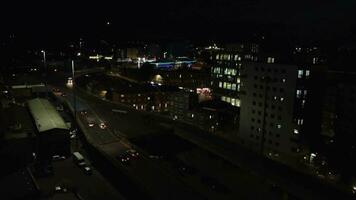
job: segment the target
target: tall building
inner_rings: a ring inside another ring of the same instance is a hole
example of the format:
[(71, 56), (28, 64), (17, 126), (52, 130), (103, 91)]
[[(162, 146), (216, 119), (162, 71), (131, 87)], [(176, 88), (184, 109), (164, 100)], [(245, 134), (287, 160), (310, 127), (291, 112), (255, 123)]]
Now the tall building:
[(212, 60), (211, 75), (211, 88), (212, 86), (214, 96), (237, 107), (240, 107), (240, 97), (241, 81), (241, 77), (242, 61), (257, 61), (258, 45), (254, 44), (245, 45), (241, 44), (237, 44), (235, 45), (229, 45), (225, 48), (214, 52), (210, 58)]
[(287, 65), (268, 63), (251, 63), (243, 63), (243, 74), (241, 90), (243, 94), (241, 98), (240, 124), (237, 136), (244, 145), (254, 150), (262, 153), (273, 158), (296, 156), (300, 155), (303, 151), (302, 145), (300, 141), (300, 136), (305, 122), (306, 110), (305, 108), (309, 98), (308, 82), (310, 78), (311, 72), (309, 68), (292, 65)]
[(356, 159), (356, 120), (354, 116), (356, 115), (356, 73), (350, 73), (331, 71), (333, 72), (328, 72), (328, 76), (325, 88), (325, 95), (323, 99), (321, 131), (321, 136), (324, 142), (321, 154), (327, 158), (328, 164), (338, 171), (348, 179), (349, 178), (356, 175), (354, 171), (356, 165), (348, 161)]

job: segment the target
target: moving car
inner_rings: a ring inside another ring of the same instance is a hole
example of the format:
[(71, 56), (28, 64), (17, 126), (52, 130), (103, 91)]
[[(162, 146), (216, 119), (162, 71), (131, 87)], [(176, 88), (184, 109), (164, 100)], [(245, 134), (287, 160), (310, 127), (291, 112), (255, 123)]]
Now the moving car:
[(106, 129), (107, 127), (105, 123), (103, 122), (102, 121), (99, 125), (100, 128), (102, 129)]
[(130, 157), (126, 154), (123, 154), (118, 156), (115, 158), (123, 163), (128, 163), (130, 161)]
[(126, 151), (126, 154), (130, 156), (131, 158), (135, 158), (134, 159), (139, 157), (139, 153), (135, 150), (134, 149), (130, 149)]

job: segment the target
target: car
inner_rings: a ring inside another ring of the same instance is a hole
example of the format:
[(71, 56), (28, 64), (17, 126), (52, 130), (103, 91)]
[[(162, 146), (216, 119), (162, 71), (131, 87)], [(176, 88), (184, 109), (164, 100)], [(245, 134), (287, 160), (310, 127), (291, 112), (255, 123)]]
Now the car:
[(134, 149), (130, 149), (126, 151), (126, 154), (130, 156), (132, 158), (138, 158), (139, 157), (139, 153), (135, 150)]
[(197, 169), (196, 169), (193, 167), (186, 165), (182, 165), (178, 167), (178, 170), (179, 172), (182, 176), (187, 175), (192, 175), (197, 173)]
[(160, 155), (149, 155), (149, 157), (150, 159), (159, 160), (164, 158), (164, 156)]
[(115, 158), (123, 163), (128, 163), (130, 161), (130, 157), (125, 154), (121, 155), (120, 155)]
[(54, 161), (64, 160), (67, 158), (65, 156), (55, 155), (53, 156), (52, 157), (53, 162)]
[(95, 123), (93, 122), (88, 122), (88, 126), (90, 127), (94, 127), (95, 125)]
[(52, 91), (55, 92), (60, 92), (60, 89), (56, 88), (53, 88)]
[(72, 135), (76, 134), (78, 130), (76, 129), (72, 129), (74, 130), (70, 130), (69, 134), (70, 132), (70, 135)]
[(87, 166), (83, 167), (83, 169), (85, 173), (85, 174), (90, 175), (92, 175), (93, 172), (91, 168)]
[(80, 112), (81, 115), (86, 115), (87, 113), (87, 111), (85, 110), (81, 111)]
[(58, 185), (59, 186), (55, 186), (55, 192), (60, 193), (66, 193), (68, 190), (66, 187)]
[(105, 123), (103, 122), (101, 122), (99, 126), (101, 129), (106, 129), (107, 127)]
[(210, 189), (216, 192), (224, 194), (230, 193), (230, 191), (226, 186), (221, 183), (215, 178), (210, 177), (206, 176), (202, 176), (204, 177), (201, 177), (201, 182), (205, 185)]
[(76, 164), (80, 167), (84, 167), (83, 168), (87, 166), (86, 162), (84, 161), (80, 162), (79, 162)]

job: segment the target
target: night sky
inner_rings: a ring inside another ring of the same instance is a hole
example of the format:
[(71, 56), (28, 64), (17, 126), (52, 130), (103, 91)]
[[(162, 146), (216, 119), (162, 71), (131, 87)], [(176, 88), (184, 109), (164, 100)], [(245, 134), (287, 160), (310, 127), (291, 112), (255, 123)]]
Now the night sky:
[[(209, 39), (213, 40), (242, 38), (247, 35), (256, 34), (274, 35), (276, 37), (287, 37), (319, 39), (345, 39), (356, 33), (356, 11), (356, 1), (348, 0), (329, 2), (320, 0), (300, 1), (281, 1), (241, 0), (201, 0), (147, 1), (143, 2), (134, 0), (128, 1), (84, 1), (80, 2), (58, 1), (36, 2), (31, 1), (14, 3), (1, 7), (5, 8), (1, 13), (2, 27), (1, 35), (7, 35), (13, 32), (18, 36), (27, 38), (41, 42), (56, 42), (80, 37), (89, 38), (109, 38), (117, 40), (133, 39), (168, 38)], [(110, 25), (105, 25), (108, 20)]]

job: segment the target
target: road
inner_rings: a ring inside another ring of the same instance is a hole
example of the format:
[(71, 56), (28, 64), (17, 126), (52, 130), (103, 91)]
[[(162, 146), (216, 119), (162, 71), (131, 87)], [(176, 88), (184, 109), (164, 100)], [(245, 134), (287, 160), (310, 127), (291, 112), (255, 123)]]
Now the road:
[[(154, 199), (168, 198), (172, 199), (179, 198), (187, 198), (186, 195), (196, 195), (195, 199), (200, 198), (213, 199), (230, 199), (234, 197), (239, 197), (243, 199), (259, 199), (263, 197), (266, 199), (278, 199), (275, 194), (269, 191), (269, 187), (265, 185), (261, 184), (258, 177), (252, 177), (245, 171), (229, 165), (225, 165), (222, 159), (210, 155), (209, 152), (200, 150), (197, 146), (194, 146), (194, 150), (184, 151), (174, 156), (183, 162), (194, 167), (199, 168), (196, 174), (187, 176), (181, 174), (174, 162), (165, 160), (155, 161), (149, 158), (147, 152), (141, 151), (141, 154), (146, 156), (142, 159), (136, 161), (128, 166), (124, 166), (128, 173), (132, 172), (132, 175), (140, 177), (145, 186), (150, 186), (149, 190), (160, 193), (160, 197)], [(84, 108), (93, 113), (98, 121), (103, 121), (107, 123), (108, 127), (105, 133), (97, 127), (90, 128), (89, 131), (94, 133), (90, 135), (97, 144), (100, 144), (100, 148), (108, 154), (114, 157), (126, 150), (125, 145), (131, 147), (142, 150), (143, 149), (126, 141), (135, 138), (139, 138), (149, 134), (154, 131), (147, 116), (143, 113), (122, 105), (118, 105), (96, 98), (80, 91), (76, 91), (79, 108)], [(215, 191), (215, 186), (202, 182), (203, 177), (210, 177), (210, 173), (216, 177), (223, 176), (225, 179), (216, 178), (218, 183), (222, 182), (223, 187), (228, 189), (229, 193), (224, 193)], [(111, 111), (115, 108), (128, 111), (127, 114), (116, 114)], [(69, 90), (64, 89), (68, 95), (66, 97), (70, 102), (72, 98)], [(236, 191), (235, 185), (243, 186), (244, 187)], [(168, 191), (167, 196), (162, 193), (162, 188), (166, 188), (163, 191)], [(162, 146), (161, 153), (169, 150)], [(255, 188), (259, 188), (259, 193), (254, 192)], [(202, 160), (203, 165), (196, 162)]]
[[(146, 177), (148, 172), (145, 167), (141, 168), (140, 165), (146, 166), (148, 162), (152, 169), (153, 174), (160, 174), (164, 173), (167, 179), (178, 179), (173, 183), (165, 182), (163, 178), (161, 183), (155, 180), (158, 176), (154, 176), (145, 178), (145, 183), (160, 186), (162, 184), (167, 188), (171, 188), (175, 184), (182, 186), (186, 185), (198, 192), (200, 197), (203, 193), (207, 199), (229, 199), (232, 197), (244, 199), (281, 199), (285, 197), (285, 193), (283, 188), (288, 188), (290, 193), (298, 194), (304, 199), (319, 199), (326, 198), (331, 194), (339, 194), (327, 190), (324, 192), (322, 187), (318, 187), (319, 183), (302, 181), (311, 179), (303, 177), (297, 178), (294, 173), (290, 173), (285, 167), (268, 162), (262, 161), (244, 150), (232, 147), (228, 145), (211, 142), (214, 138), (199, 137), (199, 134), (192, 134), (193, 130), (183, 129), (181, 124), (173, 124), (173, 122), (163, 117), (156, 117), (153, 115), (138, 111), (121, 104), (115, 104), (98, 98), (79, 90), (77, 93), (80, 100), (88, 104), (89, 109), (93, 111), (99, 120), (105, 121), (108, 125), (108, 136), (104, 137), (119, 138), (120, 142), (107, 140), (94, 135), (95, 140), (105, 143), (110, 142), (103, 149), (113, 156), (121, 151), (118, 147), (128, 143), (137, 148), (142, 148), (147, 154), (147, 149), (133, 145), (127, 141), (133, 139), (142, 137), (152, 132), (152, 124), (158, 121), (165, 122), (175, 127), (175, 133), (181, 137), (202, 148), (195, 147), (191, 150), (178, 153), (174, 156), (199, 170), (194, 176), (182, 176), (176, 173), (172, 162), (164, 161), (157, 161), (156, 165), (145, 158), (143, 162), (138, 162), (128, 167), (127, 168), (135, 174)], [(198, 177), (206, 176), (206, 174), (216, 177), (232, 192), (231, 195), (221, 195), (202, 184)], [(111, 111), (114, 109), (128, 110), (127, 114), (115, 114)], [(283, 174), (287, 176), (291, 174), (296, 180), (290, 181), (285, 177), (281, 177)], [(163, 153), (170, 147), (165, 146), (160, 149)], [(170, 194), (176, 194), (177, 190), (170, 190)], [(223, 160), (228, 160), (232, 164), (227, 164)], [(150, 190), (159, 192), (156, 189), (150, 188)], [(219, 157), (211, 156), (211, 152)], [(266, 175), (260, 173), (266, 171)], [(281, 173), (275, 171), (280, 169)], [(159, 146), (159, 144), (154, 143), (152, 144)], [(309, 185), (304, 188), (304, 184)], [(273, 187), (277, 184), (277, 188)], [(178, 198), (185, 198), (181, 196)]]
[[(99, 128), (98, 122), (108, 122), (109, 120), (101, 111), (105, 108), (109, 109), (112, 115), (111, 107), (102, 105), (101, 101), (93, 97), (89, 102), (87, 97), (83, 97), (77, 90), (77, 106), (87, 111), (86, 115), (78, 114), (78, 119), (83, 125), (85, 130), (82, 131), (88, 135), (89, 141), (102, 151), (105, 155), (109, 156), (111, 161), (122, 171), (128, 176), (132, 178), (137, 184), (141, 184), (140, 186), (142, 190), (154, 199), (182, 199), (186, 198), (191, 199), (203, 199), (205, 198), (185, 185), (179, 180), (160, 167), (153, 161), (147, 158), (144, 153), (141, 153), (141, 158), (136, 160), (131, 161), (129, 165), (123, 163), (115, 158), (134, 146), (126, 140), (122, 138), (121, 131), (112, 128), (111, 124), (107, 123), (109, 128), (103, 129)], [(57, 97), (72, 104), (73, 104), (70, 90), (64, 88), (60, 88), (67, 94), (65, 97)], [(88, 115), (96, 117), (96, 125), (93, 127), (88, 127), (87, 118)], [(123, 125), (121, 120), (121, 125)]]

